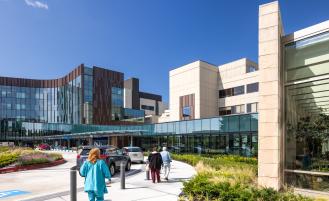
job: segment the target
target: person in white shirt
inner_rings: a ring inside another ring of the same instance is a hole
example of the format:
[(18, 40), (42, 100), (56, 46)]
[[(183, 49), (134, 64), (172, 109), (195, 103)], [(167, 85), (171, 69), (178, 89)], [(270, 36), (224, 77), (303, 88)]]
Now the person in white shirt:
[(166, 147), (162, 147), (164, 148), (161, 150), (164, 150), (160, 153), (162, 158), (164, 170), (164, 174), (165, 180), (168, 180), (169, 172), (170, 174), (170, 165), (171, 167), (170, 163), (172, 162), (171, 157), (169, 152), (168, 152)]

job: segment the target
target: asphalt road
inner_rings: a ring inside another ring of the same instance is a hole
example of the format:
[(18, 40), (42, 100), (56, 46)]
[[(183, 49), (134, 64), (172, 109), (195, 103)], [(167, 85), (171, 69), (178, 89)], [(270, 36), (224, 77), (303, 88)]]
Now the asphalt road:
[[(32, 198), (45, 196), (50, 194), (63, 193), (69, 191), (70, 172), (70, 168), (75, 165), (76, 161), (76, 154), (69, 152), (63, 152), (63, 157), (68, 161), (64, 164), (58, 166), (33, 170), (10, 173), (4, 174), (0, 174), (0, 197), (0, 201), (11, 201), (26, 200)], [(138, 171), (142, 166), (138, 164), (132, 164), (131, 171), (126, 174), (131, 174)], [(77, 174), (77, 188), (83, 187), (83, 178)], [(5, 191), (11, 191), (16, 195), (8, 197), (4, 197), (1, 193)], [(117, 182), (119, 174), (118, 172), (112, 180), (112, 181)], [(28, 193), (19, 195), (19, 191), (27, 192)]]

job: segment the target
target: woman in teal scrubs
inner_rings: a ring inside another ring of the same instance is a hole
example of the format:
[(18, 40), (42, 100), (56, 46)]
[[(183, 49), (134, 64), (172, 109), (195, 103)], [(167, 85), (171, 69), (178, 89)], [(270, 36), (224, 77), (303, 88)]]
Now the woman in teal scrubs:
[(109, 169), (107, 165), (104, 161), (100, 159), (100, 150), (97, 148), (93, 148), (95, 149), (91, 149), (89, 153), (88, 160), (84, 162), (84, 163), (80, 169), (80, 172), (81, 176), (85, 177), (85, 180), (84, 191), (88, 193), (89, 200), (92, 201), (104, 201), (104, 193), (108, 193), (106, 186), (105, 179), (106, 178), (110, 180), (111, 179), (111, 175), (109, 171)]

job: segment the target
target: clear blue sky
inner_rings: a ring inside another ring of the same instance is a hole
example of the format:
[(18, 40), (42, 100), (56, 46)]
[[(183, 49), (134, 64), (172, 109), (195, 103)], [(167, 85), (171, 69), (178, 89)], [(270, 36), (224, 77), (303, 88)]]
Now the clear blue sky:
[[(170, 70), (193, 61), (201, 59), (217, 65), (244, 57), (257, 61), (258, 47), (258, 5), (269, 2), (269, 0), (260, 1), (250, 0), (83, 0), (0, 0), (0, 76), (48, 79), (60, 77), (66, 74), (81, 63), (91, 66), (95, 65), (123, 72), (125, 73), (125, 78), (134, 77), (140, 78), (141, 90), (161, 94), (168, 101), (168, 74)], [(329, 0), (284, 0), (280, 2), (285, 31), (288, 33), (329, 19)]]

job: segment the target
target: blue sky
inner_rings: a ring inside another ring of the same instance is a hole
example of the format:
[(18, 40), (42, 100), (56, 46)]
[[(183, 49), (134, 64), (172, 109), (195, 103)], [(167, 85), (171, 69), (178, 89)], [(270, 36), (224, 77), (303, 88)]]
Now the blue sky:
[[(0, 76), (20, 77), (40, 79), (50, 79), (60, 77), (66, 74), (81, 63), (91, 66), (95, 65), (123, 72), (125, 73), (125, 78), (134, 77), (140, 78), (141, 90), (161, 94), (168, 101), (168, 75), (170, 70), (196, 60), (204, 60), (217, 65), (244, 57), (257, 61), (258, 47), (258, 5), (269, 2), (268, 0), (259, 1), (249, 0), (83, 0), (0, 0)], [(285, 32), (288, 33), (329, 19), (329, 0), (282, 0), (280, 3)]]

